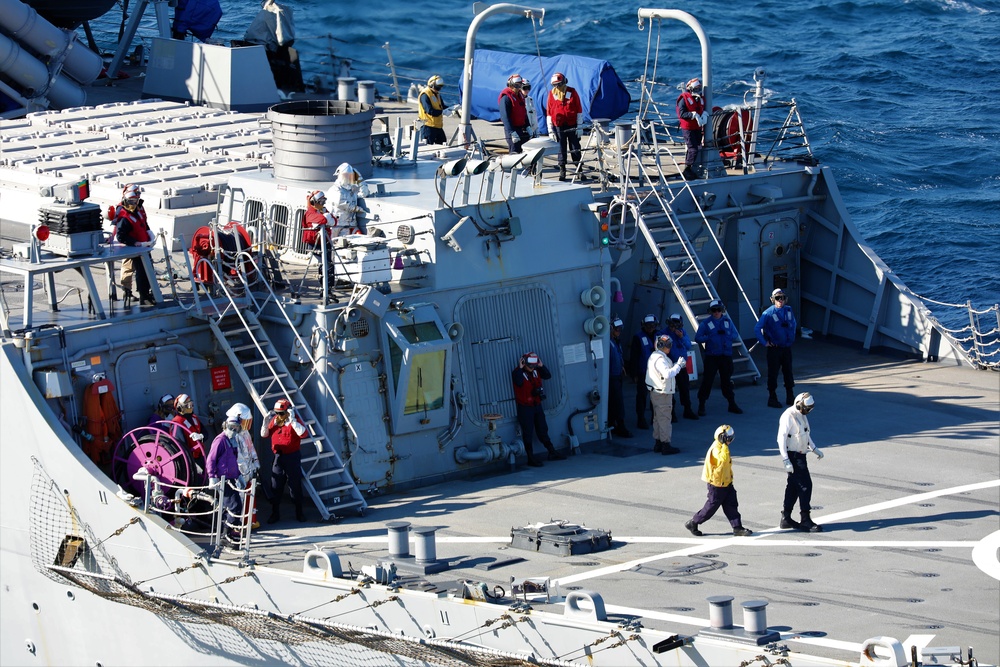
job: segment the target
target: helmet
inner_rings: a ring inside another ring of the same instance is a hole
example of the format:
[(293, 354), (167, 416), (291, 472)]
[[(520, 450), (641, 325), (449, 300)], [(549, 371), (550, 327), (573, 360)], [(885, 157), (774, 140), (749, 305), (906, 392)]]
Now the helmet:
[(653, 314), (647, 314), (643, 319), (643, 325), (650, 324), (657, 324), (658, 322), (657, 317)]
[(432, 88), (436, 90), (440, 90), (444, 86), (444, 82), (442, 78), (437, 75), (433, 75), (428, 79), (427, 83), (428, 87)]
[(224, 424), (224, 429), (228, 432), (233, 434), (241, 432), (243, 428), (241, 421), (238, 415), (228, 415)]
[(308, 199), (309, 203), (317, 207), (322, 207), (324, 204), (325, 206), (326, 198), (325, 192), (321, 190), (315, 190), (310, 193)]
[(672, 347), (672, 341), (670, 337), (666, 335), (659, 335), (656, 340), (656, 349), (666, 349)]
[(622, 328), (623, 326), (623, 322), (620, 318), (616, 316), (612, 321), (612, 324), (611, 322), (613, 328)]
[(677, 313), (672, 313), (668, 319), (668, 324), (672, 326), (676, 325), (677, 326), (681, 326), (683, 322), (681, 315)]
[(135, 184), (128, 184), (123, 188), (122, 201), (127, 207), (134, 208), (138, 206), (140, 198), (141, 190), (139, 186)]
[(565, 85), (568, 82), (564, 74), (560, 72), (557, 72), (552, 75), (550, 82), (553, 86)]
[(685, 85), (685, 90), (689, 92), (696, 93), (700, 93), (702, 89), (702, 82), (700, 78), (696, 77), (689, 80)]
[(244, 430), (249, 430), (252, 423), (253, 415), (249, 407), (242, 403), (235, 403), (226, 411), (227, 420), (234, 417), (240, 421), (241, 425)]
[(183, 409), (189, 412), (193, 409), (193, 403), (191, 398), (189, 395), (182, 393), (177, 396), (174, 401), (174, 409), (181, 413)]
[(530, 90), (531, 86), (531, 84), (529, 80), (524, 78), (522, 78), (522, 82), (521, 89), (526, 92)]
[(734, 439), (734, 430), (729, 424), (719, 426), (715, 433), (715, 438), (719, 443), (729, 445)]
[(530, 352), (525, 355), (524, 359), (526, 364), (537, 365), (540, 361), (539, 356), (535, 352)]
[(174, 398), (175, 398), (172, 394), (166, 393), (160, 397), (159, 402), (159, 408), (172, 408), (174, 403)]
[(335, 175), (339, 186), (355, 184), (359, 179), (357, 172), (354, 169), (349, 163), (343, 162), (336, 170)]
[(710, 302), (709, 311), (715, 310), (724, 311), (725, 309), (720, 299), (714, 299)]
[(279, 399), (274, 405), (274, 411), (278, 413), (287, 412), (292, 406), (291, 402), (286, 399)]
[(518, 74), (512, 74), (507, 81), (507, 86), (511, 88), (517, 88), (522, 86), (523, 82), (523, 78)]
[(815, 402), (811, 394), (807, 392), (803, 392), (796, 396), (794, 401), (794, 405), (802, 414), (806, 414), (814, 408)]
[(773, 304), (778, 296), (784, 297), (785, 295), (784, 291), (780, 288), (777, 288), (772, 291), (770, 298)]

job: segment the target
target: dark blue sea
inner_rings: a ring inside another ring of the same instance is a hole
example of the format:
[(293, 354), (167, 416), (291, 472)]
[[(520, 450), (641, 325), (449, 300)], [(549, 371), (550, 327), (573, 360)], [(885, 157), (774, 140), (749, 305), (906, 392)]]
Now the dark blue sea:
[[(642, 5), (618, 0), (557, 0), (531, 6), (547, 9), (542, 27), (515, 16), (489, 18), (478, 33), (478, 47), (543, 55), (570, 53), (608, 60), (626, 83), (642, 75), (648, 32), (636, 29), (639, 6), (686, 10), (699, 18), (713, 44), (715, 92), (743, 88), (758, 65), (768, 72), (766, 86), (776, 98), (796, 98), (814, 153), (832, 168), (854, 222), (876, 253), (915, 293), (949, 304), (971, 303), (982, 310), (1000, 301), (1000, 2), (941, 0), (701, 0)], [(368, 1), (290, 0), (282, 3), (293, 9), (302, 61), (325, 62), (306, 76), (329, 77), (333, 64), (326, 54), (331, 48), (338, 57), (379, 57), (377, 46), (388, 42), (395, 64), (415, 80), (425, 80), (429, 71), (443, 75), (452, 86), (445, 89), (446, 102), (456, 103), (465, 36), (473, 16), (471, 2), (452, 0), (376, 0)], [(663, 32), (658, 79), (680, 82), (700, 73), (698, 42), (690, 30), (678, 23)], [(213, 38), (240, 37), (260, 5), (245, 1), (221, 0), (226, 14)], [(967, 313), (934, 305), (931, 309), (948, 324), (968, 324)]]

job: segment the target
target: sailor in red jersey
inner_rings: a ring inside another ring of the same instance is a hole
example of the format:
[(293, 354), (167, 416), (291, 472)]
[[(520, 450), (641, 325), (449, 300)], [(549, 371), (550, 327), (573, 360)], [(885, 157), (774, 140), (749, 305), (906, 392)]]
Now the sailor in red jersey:
[(202, 424), (193, 409), (193, 402), (190, 396), (182, 393), (174, 399), (174, 410), (176, 414), (171, 421), (178, 426), (172, 428), (171, 436), (176, 440), (186, 446), (191, 455), (198, 472), (201, 473), (204, 469), (205, 454), (203, 442), (204, 438)]
[(260, 430), (261, 437), (271, 437), (271, 448), (275, 456), (271, 473), (271, 496), (272, 510), (267, 522), (272, 525), (280, 520), (280, 503), (284, 493), (286, 481), (295, 507), (296, 519), (300, 522), (305, 521), (302, 503), (301, 441), (307, 432), (305, 425), (296, 417), (291, 402), (285, 399), (278, 399), (273, 410), (266, 415)]
[(546, 399), (542, 381), (551, 378), (551, 373), (542, 363), (539, 356), (534, 351), (521, 356), (518, 367), (511, 372), (518, 419), (528, 459), (528, 466), (539, 467), (544, 465), (534, 456), (532, 442), (535, 434), (548, 451), (550, 460), (562, 460), (566, 457), (557, 451), (548, 435), (548, 428), (542, 403)]
[(581, 157), (581, 148), (579, 134), (583, 116), (582, 104), (576, 89), (570, 87), (564, 74), (557, 72), (551, 78), (552, 89), (547, 97), (546, 112), (550, 138), (559, 145), (558, 163), (560, 172), (559, 180), (566, 180), (567, 151), (571, 153), (574, 162), (579, 164)]
[(530, 138), (529, 131), (529, 122), (525, 99), (522, 89), (523, 79), (519, 74), (513, 74), (508, 78), (507, 85), (500, 94), (498, 98), (498, 105), (501, 119), (503, 123), (505, 137), (510, 153), (522, 153), (522, 144)]
[[(121, 203), (116, 207), (109, 207), (108, 218), (114, 223), (116, 230), (115, 235), (117, 240), (125, 246), (134, 247), (152, 247), (154, 237), (149, 227), (139, 186), (131, 183), (124, 187)], [(125, 294), (126, 301), (130, 301), (134, 296), (132, 291), (133, 275), (137, 284), (140, 305), (155, 305), (150, 284), (150, 278), (147, 274), (141, 257), (131, 257), (123, 260), (120, 275), (120, 282)]]
[(709, 124), (710, 114), (704, 109), (704, 100), (702, 96), (702, 84), (701, 79), (696, 77), (689, 80), (685, 85), (685, 89), (677, 99), (676, 109), (686, 146), (685, 168), (682, 175), (685, 180), (695, 180), (698, 176), (694, 169), (698, 161), (698, 154), (703, 141), (705, 128)]

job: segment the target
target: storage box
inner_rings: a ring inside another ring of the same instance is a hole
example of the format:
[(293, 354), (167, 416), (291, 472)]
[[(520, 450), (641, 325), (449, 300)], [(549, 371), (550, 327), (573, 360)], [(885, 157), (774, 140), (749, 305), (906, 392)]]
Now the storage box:
[(336, 273), (338, 278), (343, 278), (359, 284), (375, 284), (390, 281), (392, 276), (391, 267), (390, 253), (384, 242), (362, 241), (355, 241), (347, 237), (343, 247), (334, 248), (338, 258), (336, 265)]

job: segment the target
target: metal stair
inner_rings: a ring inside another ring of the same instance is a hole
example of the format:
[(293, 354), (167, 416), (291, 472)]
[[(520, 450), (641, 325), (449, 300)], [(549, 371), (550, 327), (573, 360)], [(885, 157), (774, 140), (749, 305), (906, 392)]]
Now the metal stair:
[[(324, 520), (341, 517), (350, 511), (363, 514), (367, 504), (360, 490), (339, 456), (336, 446), (329, 439), (322, 422), (317, 418), (302, 392), (302, 386), (312, 378), (319, 378), (329, 396), (333, 396), (333, 392), (320, 372), (320, 364), (308, 354), (312, 367), (308, 376), (299, 385), (286, 365), (258, 319), (258, 315), (269, 301), (273, 301), (291, 328), (300, 350), (308, 352), (309, 347), (299, 336), (279, 301), (268, 286), (262, 287), (271, 294), (259, 302), (248, 289), (241, 298), (235, 298), (222, 282), (217, 280), (215, 287), (224, 297), (208, 298), (207, 306), (199, 299), (198, 311), (207, 321), (236, 372), (248, 390), (257, 408), (265, 415), (278, 399), (285, 398), (293, 404), (296, 415), (306, 426), (307, 434), (302, 440), (303, 490), (310, 496)], [(257, 267), (252, 258), (241, 258), (241, 262)], [(348, 422), (348, 432), (354, 433)], [(341, 419), (346, 419), (341, 409)]]
[[(673, 174), (664, 172), (663, 165), (669, 161), (678, 173), (680, 168), (670, 147), (659, 145), (659, 134), (655, 123), (639, 122), (633, 145), (621, 151), (620, 164), (624, 174), (635, 170), (639, 179), (624, 179), (623, 193), (615, 197), (611, 206), (622, 208), (622, 224), (629, 213), (653, 254), (661, 272), (665, 276), (694, 331), (703, 320), (710, 316), (706, 312), (711, 301), (720, 298), (710, 276), (721, 269), (728, 271), (743, 301), (753, 310), (752, 305), (730, 264), (688, 181), (680, 181), (681, 187), (667, 188), (663, 186)], [(713, 241), (722, 258), (718, 265), (707, 271), (675, 211), (674, 202), (681, 196), (698, 205), (697, 228)], [(734, 380), (746, 379), (755, 382), (761, 375), (742, 339), (738, 336), (733, 346)]]

